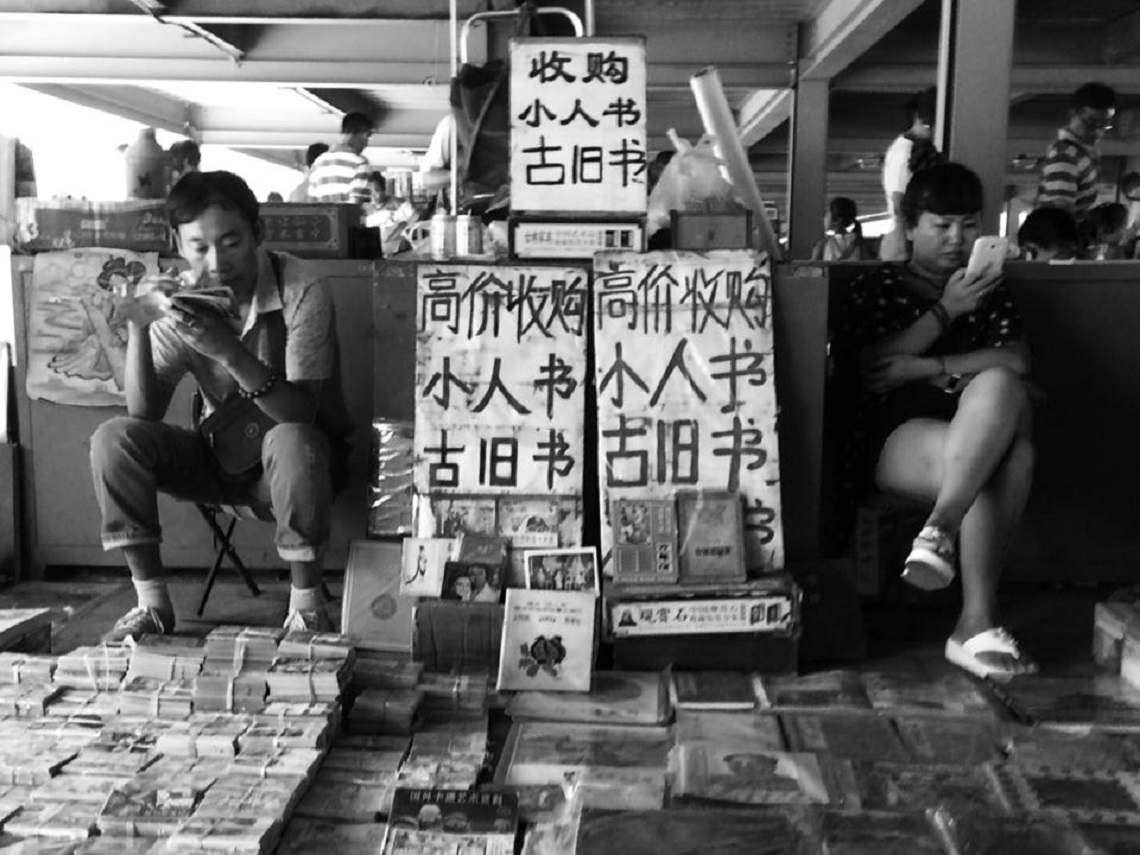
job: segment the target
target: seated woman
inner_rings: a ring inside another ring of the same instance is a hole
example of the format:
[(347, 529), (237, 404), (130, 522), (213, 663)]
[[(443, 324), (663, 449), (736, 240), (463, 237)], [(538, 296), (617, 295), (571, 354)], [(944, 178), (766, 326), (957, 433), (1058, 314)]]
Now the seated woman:
[(979, 236), (982, 189), (977, 175), (958, 163), (943, 163), (916, 174), (908, 184), (901, 206), (912, 255), (909, 262), (885, 265), (853, 282), (845, 325), (849, 342), (859, 348), (862, 386), (856, 434), (864, 486), (933, 502), (933, 508), (906, 561), (903, 579), (927, 591), (950, 585), (958, 562), (962, 576), (963, 606), (944, 651), (949, 661), (978, 676), (1035, 672), (1036, 667), (997, 620), (996, 593), (1001, 563), (1023, 513), (1030, 486), (1034, 459), (1026, 385), (1029, 357), (1015, 304), (999, 277), (972, 278), (964, 270), (974, 241)]

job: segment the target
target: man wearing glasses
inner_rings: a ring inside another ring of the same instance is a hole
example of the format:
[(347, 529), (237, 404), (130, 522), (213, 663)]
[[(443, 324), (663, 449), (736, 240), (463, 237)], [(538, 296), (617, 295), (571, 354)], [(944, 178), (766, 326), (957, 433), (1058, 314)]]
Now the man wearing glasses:
[(1083, 85), (1074, 92), (1067, 126), (1059, 130), (1057, 138), (1050, 146), (1042, 163), (1037, 205), (1062, 208), (1072, 213), (1079, 221), (1096, 202), (1100, 155), (1097, 146), (1107, 130), (1111, 129), (1116, 103), (1116, 92), (1105, 84), (1094, 82)]

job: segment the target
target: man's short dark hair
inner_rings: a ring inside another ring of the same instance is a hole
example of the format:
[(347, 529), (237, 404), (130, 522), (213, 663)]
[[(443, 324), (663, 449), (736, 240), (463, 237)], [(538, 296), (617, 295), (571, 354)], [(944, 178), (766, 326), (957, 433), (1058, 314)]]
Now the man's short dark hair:
[(933, 124), (936, 118), (937, 102), (937, 87), (929, 87), (911, 96), (904, 104), (903, 107), (909, 123), (913, 123), (915, 116), (920, 117), (929, 124)]
[(1116, 105), (1116, 91), (1105, 84), (1098, 82), (1090, 82), (1081, 86), (1073, 93), (1071, 106), (1075, 111), (1085, 107), (1100, 110), (1114, 109)]
[(201, 153), (199, 145), (192, 140), (184, 140), (173, 143), (168, 151), (173, 164), (183, 167), (188, 166), (196, 168), (200, 165)]
[(382, 193), (386, 193), (387, 189), (387, 183), (383, 174), (379, 171), (372, 171), (369, 176), (369, 180), (377, 185)]
[(329, 151), (330, 147), (327, 143), (315, 143), (308, 146), (305, 159), (307, 167), (311, 167), (318, 157)]
[(935, 165), (915, 174), (907, 185), (901, 205), (905, 225), (910, 228), (915, 227), (922, 213), (928, 212), (938, 215), (967, 215), (981, 212), (983, 205), (983, 193), (980, 179), (971, 169), (959, 163), (948, 162)]
[(1127, 196), (1131, 196), (1140, 191), (1140, 172), (1133, 171), (1126, 174), (1121, 178), (1120, 185), (1121, 192)]
[(1071, 213), (1059, 207), (1043, 206), (1030, 212), (1018, 230), (1017, 237), (1019, 245), (1024, 246), (1031, 244), (1042, 249), (1055, 250), (1066, 246), (1073, 250), (1079, 243), (1078, 230), (1075, 219)]
[(171, 226), (176, 230), (182, 225), (195, 221), (208, 209), (215, 206), (235, 211), (255, 229), (259, 220), (259, 203), (246, 182), (236, 174), (226, 171), (191, 172), (180, 179), (171, 190), (166, 203), (166, 212)]
[(375, 125), (371, 118), (362, 113), (353, 111), (344, 115), (341, 125), (341, 133), (345, 135), (350, 135), (360, 133), (370, 133), (374, 130)]

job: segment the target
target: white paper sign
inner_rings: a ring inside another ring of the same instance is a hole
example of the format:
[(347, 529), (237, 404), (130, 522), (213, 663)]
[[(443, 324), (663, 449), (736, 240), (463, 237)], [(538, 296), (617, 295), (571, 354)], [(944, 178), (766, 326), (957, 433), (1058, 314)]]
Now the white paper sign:
[(418, 494), (502, 494), (581, 495), (583, 445), (586, 321), (589, 286), (588, 272), (582, 268), (523, 266), (429, 265), (420, 265), (418, 277), (414, 486)]
[(784, 562), (776, 423), (770, 263), (766, 254), (747, 251), (708, 252), (600, 253), (595, 256), (594, 303), (595, 355), (599, 429), (599, 483), (603, 508), (602, 549), (607, 565), (612, 541), (609, 516), (610, 503), (617, 497), (669, 498), (679, 489), (701, 488), (739, 492), (743, 495), (745, 555), (750, 574), (780, 570)]
[(646, 70), (644, 37), (616, 38), (529, 38), (512, 40), (510, 58), (511, 139), (511, 212), (581, 212), (644, 215), (647, 203), (646, 138)]

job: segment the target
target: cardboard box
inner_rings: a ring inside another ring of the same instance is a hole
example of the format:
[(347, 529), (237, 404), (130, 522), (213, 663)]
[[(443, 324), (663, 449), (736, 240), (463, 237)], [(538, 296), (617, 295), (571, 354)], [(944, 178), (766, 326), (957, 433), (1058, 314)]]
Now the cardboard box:
[(413, 658), (423, 663), (425, 671), (448, 672), (458, 669), (486, 669), (494, 673), (498, 670), (504, 615), (504, 605), (496, 603), (473, 603), (438, 600), (422, 600), (414, 609)]
[(76, 200), (45, 200), (30, 198), (17, 198), (17, 248), (26, 252), (61, 250), (91, 247), (105, 247), (138, 251), (169, 251), (173, 247), (171, 231), (167, 220), (164, 200), (139, 200), (108, 202)]
[(302, 257), (323, 258), (350, 258), (350, 230), (360, 224), (363, 212), (359, 205), (344, 203), (271, 203), (260, 205), (260, 212), (264, 230), (264, 246), (268, 249), (288, 252)]

